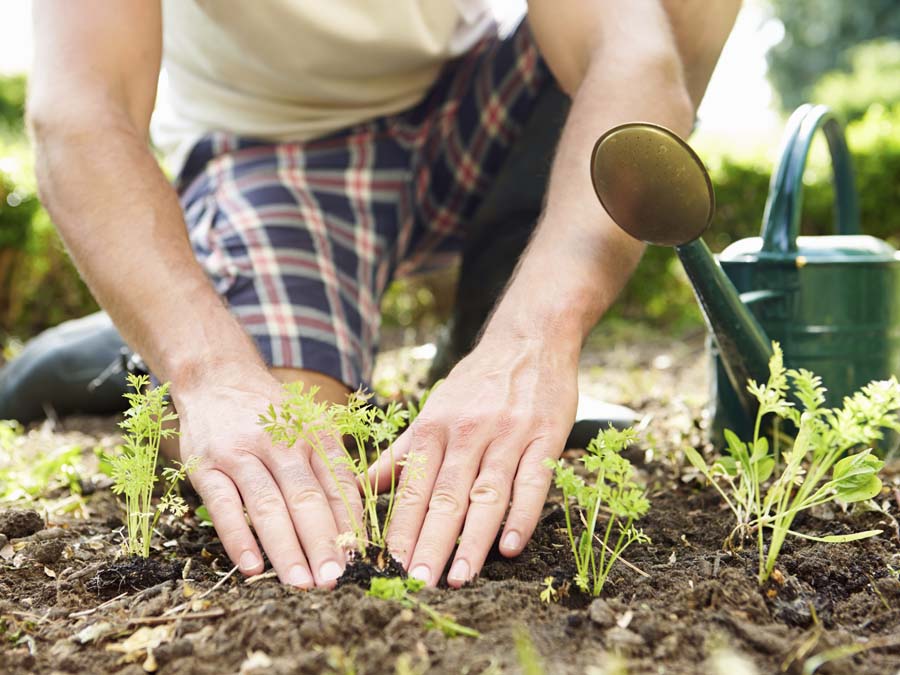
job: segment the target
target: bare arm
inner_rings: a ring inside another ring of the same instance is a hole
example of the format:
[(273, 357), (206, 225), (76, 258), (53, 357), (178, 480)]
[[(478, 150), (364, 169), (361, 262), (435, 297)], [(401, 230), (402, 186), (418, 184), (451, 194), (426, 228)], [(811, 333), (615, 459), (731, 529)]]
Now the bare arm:
[[(138, 350), (161, 379), (172, 381), (175, 389), (184, 389), (203, 379), (203, 371), (239, 360), (263, 368), (252, 344), (225, 308), (194, 259), (177, 196), (149, 150), (148, 131), (160, 67), (162, 39), (160, 3), (131, 0), (110, 4), (101, 0), (37, 0), (34, 9), (36, 55), (27, 108), (36, 148), (38, 180), (41, 194), (80, 271), (101, 305), (108, 311), (129, 345)], [(192, 317), (178, 322), (174, 317)]]
[[(299, 586), (332, 585), (341, 571), (343, 557), (334, 545), (338, 532), (347, 529), (348, 513), (335, 505), (336, 486), (329, 480), (319, 483), (317, 460), (306, 447), (274, 448), (257, 424), (257, 415), (280, 396), (280, 386), (266, 369), (255, 348), (222, 303), (193, 257), (178, 199), (148, 148), (148, 127), (159, 74), (162, 38), (160, 1), (145, 0), (35, 0), (34, 9), (36, 54), (28, 106), (37, 155), (37, 170), (41, 195), (82, 274), (129, 344), (140, 352), (160, 379), (172, 381), (172, 395), (180, 416), (181, 458), (197, 457), (202, 460), (190, 479), (206, 503), (226, 551), (246, 575), (263, 571), (262, 556), (243, 513), (246, 506), (257, 534), (282, 581)], [(350, 494), (356, 496), (356, 484), (346, 475)]]
[(512, 281), (475, 349), (454, 369), (398, 444), (397, 455), (411, 450), (427, 457), (427, 471), (395, 513), (391, 535), (392, 550), (401, 554), (412, 575), (436, 584), (461, 530), (461, 535), (448, 576), (449, 584), (459, 586), (478, 573), (511, 502), (499, 549), (506, 556), (519, 555), (534, 531), (552, 478), (542, 460), (559, 457), (574, 418), (577, 399), (577, 363), (584, 338), (619, 292), (639, 260), (643, 246), (623, 233), (609, 218), (596, 199), (589, 176), (589, 158), (594, 142), (604, 131), (617, 124), (637, 120), (658, 122), (685, 136), (692, 126), (695, 110), (736, 15), (738, 0), (601, 0), (531, 0), (528, 17), (542, 54), (562, 87), (574, 98), (555, 159), (544, 214)]

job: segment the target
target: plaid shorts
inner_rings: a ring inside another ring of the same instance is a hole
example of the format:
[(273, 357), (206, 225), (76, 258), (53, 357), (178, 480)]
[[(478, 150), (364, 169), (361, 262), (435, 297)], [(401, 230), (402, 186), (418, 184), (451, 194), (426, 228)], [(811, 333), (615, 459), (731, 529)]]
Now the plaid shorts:
[(543, 88), (552, 80), (525, 20), (508, 38), (488, 37), (463, 56), (448, 63), (424, 99), (411, 109), (364, 123), (325, 137), (303, 142), (272, 143), (216, 132), (201, 139), (191, 152), (177, 181), (194, 254), (269, 366), (315, 370), (355, 388), (369, 383), (379, 336), (381, 297), (392, 278), (445, 265), (456, 257), (464, 242), (466, 226), (500, 169)]

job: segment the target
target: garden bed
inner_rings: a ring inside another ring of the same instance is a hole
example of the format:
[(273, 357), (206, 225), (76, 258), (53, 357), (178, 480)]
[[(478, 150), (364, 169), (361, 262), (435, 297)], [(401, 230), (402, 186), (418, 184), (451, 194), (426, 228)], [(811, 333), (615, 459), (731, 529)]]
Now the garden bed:
[[(213, 531), (192, 514), (181, 520), (164, 519), (151, 556), (152, 566), (110, 568), (121, 552), (123, 510), (103, 481), (86, 481), (84, 498), (73, 501), (63, 489), (41, 503), (42, 517), (16, 516), (16, 537), (0, 548), (0, 672), (75, 673), (89, 672), (244, 673), (538, 673), (800, 673), (824, 660), (817, 673), (897, 673), (900, 665), (900, 545), (895, 518), (900, 514), (900, 463), (886, 466), (879, 510), (823, 508), (796, 521), (796, 529), (818, 534), (840, 534), (871, 528), (884, 530), (882, 536), (842, 545), (789, 539), (778, 562), (776, 580), (758, 587), (755, 546), (731, 554), (721, 549), (734, 520), (717, 495), (678, 455), (678, 442), (699, 443), (698, 412), (663, 384), (695, 382), (698, 357), (699, 344), (693, 340), (674, 353), (648, 346), (635, 363), (603, 362), (601, 356), (587, 356), (585, 371), (613, 381), (631, 367), (641, 369), (645, 392), (658, 392), (634, 403), (653, 417), (643, 436), (656, 452), (636, 447), (629, 452), (648, 488), (652, 509), (639, 523), (653, 543), (628, 548), (626, 565), (616, 565), (599, 601), (572, 592), (548, 604), (539, 598), (546, 578), (566, 579), (573, 573), (558, 495), (551, 495), (534, 539), (518, 559), (506, 560), (493, 551), (479, 579), (461, 590), (423, 590), (416, 597), (481, 633), (481, 638), (451, 637), (427, 627), (420, 612), (371, 597), (352, 583), (332, 592), (300, 592), (282, 586), (270, 574), (249, 582), (234, 574)], [(76, 438), (86, 449), (112, 427), (107, 420)]]

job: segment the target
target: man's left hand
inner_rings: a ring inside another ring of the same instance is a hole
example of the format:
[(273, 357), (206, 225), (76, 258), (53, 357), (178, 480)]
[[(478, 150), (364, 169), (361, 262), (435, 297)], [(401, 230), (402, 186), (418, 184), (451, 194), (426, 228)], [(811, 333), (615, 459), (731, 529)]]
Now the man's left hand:
[(459, 587), (479, 573), (509, 508), (499, 547), (502, 554), (511, 558), (522, 551), (537, 525), (552, 478), (552, 471), (543, 465), (546, 458), (559, 458), (574, 420), (577, 401), (577, 355), (539, 339), (501, 340), (485, 337), (472, 353), (462, 360), (436, 389), (413, 424), (395, 442), (393, 452), (382, 455), (381, 465), (372, 469), (370, 476), (390, 477), (390, 459), (404, 462), (398, 480), (398, 501), (388, 532), (388, 547), (414, 578), (436, 585), (459, 538), (459, 543), (447, 579), (450, 586)]

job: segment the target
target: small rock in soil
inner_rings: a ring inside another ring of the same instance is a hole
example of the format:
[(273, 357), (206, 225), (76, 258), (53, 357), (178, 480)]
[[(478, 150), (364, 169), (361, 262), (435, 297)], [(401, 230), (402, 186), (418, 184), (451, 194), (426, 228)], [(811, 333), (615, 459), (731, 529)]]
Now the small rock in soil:
[(640, 635), (630, 630), (616, 626), (610, 629), (606, 634), (606, 640), (609, 646), (614, 647), (626, 648), (631, 647), (638, 647), (644, 645), (644, 640)]
[(24, 510), (11, 509), (0, 512), (0, 532), (11, 539), (26, 537), (32, 535), (45, 527), (44, 520), (36, 511), (29, 509)]
[(32, 559), (45, 565), (50, 565), (59, 561), (62, 556), (65, 549), (65, 543), (59, 539), (36, 543), (28, 547), (27, 553)]
[(609, 605), (607, 601), (601, 598), (597, 598), (591, 604), (589, 610), (589, 616), (592, 621), (602, 627), (609, 627), (615, 624), (616, 620), (616, 616), (614, 611)]
[(37, 541), (48, 541), (54, 539), (58, 539), (66, 535), (66, 530), (59, 527), (51, 527), (53, 528), (43, 529), (34, 534), (34, 539)]
[(8, 541), (8, 537), (4, 534), (0, 534), (0, 549), (4, 548), (7, 545)]

